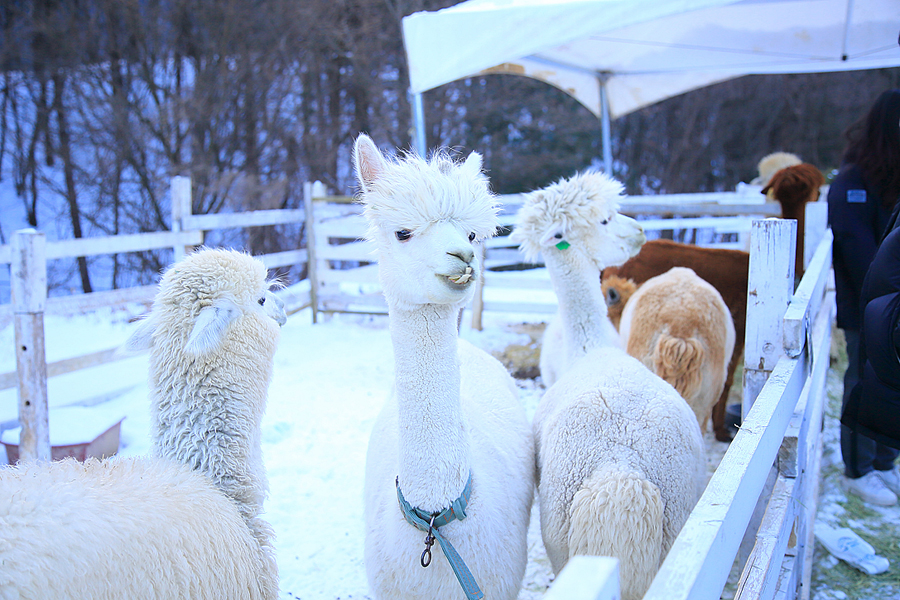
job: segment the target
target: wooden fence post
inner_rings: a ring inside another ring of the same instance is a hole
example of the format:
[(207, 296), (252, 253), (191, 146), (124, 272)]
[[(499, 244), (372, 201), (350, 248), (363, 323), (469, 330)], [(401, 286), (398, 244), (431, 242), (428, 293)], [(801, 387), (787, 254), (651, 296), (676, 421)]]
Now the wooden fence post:
[[(797, 220), (769, 218), (761, 220), (754, 220), (751, 227), (751, 237), (743, 379), (742, 402), (742, 422), (746, 421), (749, 411), (779, 359), (784, 356), (783, 331), (784, 315), (790, 303), (794, 288), (795, 258), (795, 248), (797, 236)], [(750, 554), (768, 502), (776, 481), (777, 471), (774, 462), (738, 550), (738, 559), (742, 569)]]
[(796, 220), (773, 219), (753, 220), (751, 231), (751, 244), (749, 269), (742, 404), (742, 419), (746, 419), (749, 410), (779, 359), (784, 354), (783, 341), (783, 318), (791, 299), (794, 288), (794, 250), (797, 234), (797, 224)]
[(480, 243), (476, 251), (479, 253), (479, 260), (481, 267), (472, 302), (472, 317), (471, 328), (479, 332), (483, 329), (482, 318), (484, 307), (484, 286), (486, 266), (485, 263), (487, 254), (485, 243)]
[(46, 360), (43, 317), (47, 293), (46, 236), (33, 229), (16, 231), (12, 240), (11, 288), (13, 308), (19, 395), (19, 419), (21, 427), (19, 446), (20, 460), (36, 459), (48, 461), (51, 457), (49, 427)]
[(317, 323), (318, 299), (317, 260), (316, 258), (314, 222), (313, 195), (313, 183), (309, 182), (305, 182), (303, 187), (304, 193), (304, 204), (306, 223), (307, 274), (307, 277), (310, 283), (310, 299), (313, 325)]
[[(171, 182), (171, 192), (172, 228), (172, 232), (180, 232), (185, 230), (184, 225), (184, 217), (189, 216), (192, 212), (192, 200), (191, 181), (190, 177), (182, 176), (174, 176)], [(193, 246), (187, 246), (176, 244), (173, 248), (174, 257), (173, 262), (178, 262), (187, 254), (193, 250)]]

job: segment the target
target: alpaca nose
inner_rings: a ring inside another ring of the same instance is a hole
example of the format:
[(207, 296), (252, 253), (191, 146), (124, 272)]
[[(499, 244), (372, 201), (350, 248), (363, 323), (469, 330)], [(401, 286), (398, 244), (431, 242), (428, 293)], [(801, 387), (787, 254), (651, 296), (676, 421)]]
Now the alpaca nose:
[(461, 249), (447, 252), (448, 255), (452, 256), (457, 258), (463, 262), (467, 265), (471, 264), (474, 259), (474, 250), (470, 248), (468, 249)]

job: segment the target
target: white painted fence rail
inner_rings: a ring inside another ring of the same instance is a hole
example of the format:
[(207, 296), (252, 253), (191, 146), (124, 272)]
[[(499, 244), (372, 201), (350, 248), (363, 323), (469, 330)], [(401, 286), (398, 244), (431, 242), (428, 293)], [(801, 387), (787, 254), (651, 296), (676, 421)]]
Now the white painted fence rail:
[[(306, 218), (303, 210), (268, 210), (202, 215), (191, 215), (191, 183), (188, 177), (174, 177), (172, 181), (172, 231), (166, 231), (43, 242), (39, 257), (24, 258), (13, 244), (0, 246), (0, 263), (10, 263), (13, 284), (42, 290), (44, 301), (31, 329), (29, 348), (43, 347), (43, 313), (76, 312), (132, 302), (150, 303), (156, 292), (156, 286), (152, 285), (83, 294), (47, 298), (46, 261), (58, 259), (173, 248), (176, 260), (195, 247), (203, 244), (206, 231), (218, 229), (296, 223), (304, 223)], [(86, 355), (58, 361), (36, 369), (42, 373), (46, 388), (46, 378), (117, 360), (114, 347)], [(305, 281), (277, 292), (284, 301), (289, 314), (310, 305), (309, 284)], [(302, 264), (307, 261), (306, 249), (257, 256), (269, 268)], [(0, 373), (0, 390), (25, 385), (21, 375), (22, 363), (17, 354), (18, 368), (16, 372)], [(15, 303), (0, 305), (0, 323), (15, 315), (17, 323), (22, 321)], [(30, 266), (17, 278), (15, 264), (27, 259)]]

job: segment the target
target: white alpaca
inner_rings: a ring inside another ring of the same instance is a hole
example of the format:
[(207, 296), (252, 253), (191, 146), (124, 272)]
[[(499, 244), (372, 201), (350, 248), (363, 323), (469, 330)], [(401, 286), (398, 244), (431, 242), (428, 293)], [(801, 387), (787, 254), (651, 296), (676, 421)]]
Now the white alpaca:
[[(395, 386), (372, 431), (367, 456), (365, 491), (365, 559), (370, 591), (375, 598), (462, 598), (465, 593), (446, 556), (437, 547), (427, 568), (425, 533), (408, 522), (401, 509), (398, 493), (429, 522), (431, 515), (452, 507), (459, 518), (436, 530), (456, 551), (471, 573), (467, 597), (481, 598), (472, 581), (492, 600), (512, 600), (518, 595), (527, 559), (526, 536), (533, 497), (534, 453), (530, 429), (511, 377), (496, 359), (457, 337), (457, 314), (470, 297), (479, 274), (473, 242), (493, 235), (497, 223), (496, 208), (476, 152), (459, 165), (440, 152), (428, 162), (411, 155), (397, 161), (385, 159), (369, 137), (361, 134), (355, 144), (355, 163), (371, 239), (377, 244), (380, 278), (389, 307), (390, 327), (395, 357)], [(459, 502), (468, 482), (472, 482), (467, 502)]]
[(727, 368), (734, 348), (735, 330), (730, 312), (718, 291), (689, 268), (675, 267), (663, 274), (649, 279), (628, 299), (623, 311), (619, 331), (627, 352), (673, 386), (687, 402), (697, 418), (701, 431), (705, 433), (712, 408), (718, 399), (727, 376)]
[(150, 348), (150, 382), (155, 456), (101, 460), (21, 463), (0, 473), (0, 598), (130, 598), (275, 599), (278, 593), (278, 576), (270, 526), (259, 517), (267, 487), (260, 446), (260, 429), (280, 326), (286, 321), (282, 302), (270, 292), (264, 265), (248, 255), (232, 251), (205, 249), (190, 255), (165, 272), (150, 315), (140, 325), (126, 344), (130, 350)]
[(697, 420), (677, 391), (623, 351), (616, 342), (618, 335), (609, 321), (598, 275), (603, 267), (622, 263), (639, 250), (645, 236), (634, 220), (617, 214), (621, 185), (600, 173), (576, 176), (527, 195), (513, 234), (530, 259), (542, 252), (560, 303), (559, 313), (569, 359), (575, 361), (543, 396), (534, 417), (542, 537), (554, 571), (558, 573), (572, 556), (579, 554), (616, 556), (620, 561), (620, 579), (624, 600), (641, 598), (694, 504), (705, 480), (705, 456)]
[[(598, 174), (576, 176), (569, 182), (564, 181), (532, 194), (521, 210), (519, 219), (511, 239), (522, 244), (523, 252), (536, 259), (542, 248), (567, 246), (571, 241), (563, 238), (574, 231), (586, 231), (596, 227), (602, 234), (587, 233), (580, 241), (584, 255), (580, 252), (565, 254), (570, 259), (565, 265), (547, 266), (559, 301), (558, 314), (549, 322), (542, 339), (539, 366), (543, 383), (549, 389), (599, 338), (618, 345), (618, 334), (608, 317), (600, 286), (600, 277), (595, 265), (619, 266), (638, 252), (645, 239), (642, 229), (634, 220), (617, 214), (619, 198), (623, 189), (621, 183)], [(553, 260), (553, 254), (544, 252), (544, 260)], [(579, 324), (577, 328), (569, 327), (574, 318)], [(602, 309), (592, 313), (590, 307)]]

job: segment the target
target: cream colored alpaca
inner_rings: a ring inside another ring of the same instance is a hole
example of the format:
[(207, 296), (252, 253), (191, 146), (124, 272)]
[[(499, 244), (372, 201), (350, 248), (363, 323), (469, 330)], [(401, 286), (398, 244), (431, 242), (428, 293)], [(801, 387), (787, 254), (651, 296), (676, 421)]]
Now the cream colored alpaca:
[(608, 318), (598, 274), (606, 266), (621, 264), (637, 252), (645, 238), (635, 221), (617, 213), (622, 185), (600, 173), (574, 176), (526, 196), (512, 236), (531, 260), (541, 253), (560, 301), (559, 316), (570, 365), (544, 395), (536, 411), (533, 425), (537, 455), (542, 538), (554, 571), (558, 573), (572, 556), (579, 554), (616, 556), (620, 561), (620, 581), (624, 600), (636, 600), (643, 595), (700, 494), (705, 478), (705, 456), (699, 427), (688, 405), (674, 389), (621, 349), (617, 334)]
[(643, 283), (625, 304), (619, 329), (626, 351), (674, 387), (682, 396), (694, 412), (702, 433), (706, 431), (711, 412), (722, 390), (735, 343), (735, 331), (731, 314), (718, 291), (689, 268), (675, 267), (663, 274), (652, 278)]
[(260, 446), (260, 427), (280, 326), (286, 320), (282, 302), (270, 292), (264, 265), (248, 255), (226, 250), (202, 250), (173, 265), (164, 275), (150, 316), (140, 324), (127, 344), (132, 350), (150, 348), (150, 382), (155, 457), (40, 463), (22, 463), (16, 468), (0, 469), (0, 598), (130, 598), (273, 599), (278, 596), (278, 574), (270, 526), (260, 518), (267, 487)]
[(355, 146), (355, 163), (371, 239), (376, 243), (380, 278), (388, 305), (395, 360), (395, 386), (372, 431), (367, 456), (365, 492), (365, 562), (371, 595), (380, 599), (464, 598), (462, 587), (438, 545), (428, 567), (420, 565), (427, 535), (405, 520), (397, 494), (427, 517), (454, 505), (455, 510), (471, 476), (471, 491), (462, 520), (453, 520), (437, 530), (456, 550), (487, 599), (511, 600), (517, 597), (527, 560), (526, 536), (533, 497), (534, 450), (531, 432), (511, 377), (497, 360), (457, 337), (457, 315), (472, 295), (479, 272), (474, 243), (493, 234), (497, 225), (496, 208), (481, 169), (481, 157), (474, 153), (458, 165), (441, 152), (427, 162), (413, 155), (397, 160), (386, 160), (368, 137), (360, 134)]

